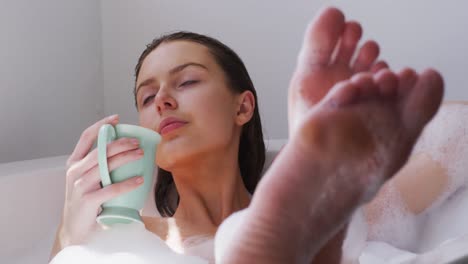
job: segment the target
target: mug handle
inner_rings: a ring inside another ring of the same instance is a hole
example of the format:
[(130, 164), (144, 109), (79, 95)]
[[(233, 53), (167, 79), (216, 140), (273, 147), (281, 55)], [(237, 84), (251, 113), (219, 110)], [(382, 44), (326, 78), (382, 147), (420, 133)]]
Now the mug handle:
[(109, 172), (107, 160), (107, 143), (108, 143), (116, 139), (116, 134), (115, 129), (112, 125), (108, 124), (104, 124), (99, 130), (97, 147), (98, 149), (98, 163), (101, 181), (102, 181), (102, 186), (104, 187), (112, 184)]

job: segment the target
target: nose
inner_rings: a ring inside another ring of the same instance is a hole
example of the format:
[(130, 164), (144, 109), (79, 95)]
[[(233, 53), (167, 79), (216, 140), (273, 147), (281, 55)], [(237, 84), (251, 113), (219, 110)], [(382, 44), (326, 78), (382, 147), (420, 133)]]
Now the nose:
[(163, 111), (176, 109), (177, 107), (177, 103), (175, 99), (166, 89), (162, 88), (158, 92), (155, 97), (155, 103), (157, 110), (160, 115), (164, 112)]

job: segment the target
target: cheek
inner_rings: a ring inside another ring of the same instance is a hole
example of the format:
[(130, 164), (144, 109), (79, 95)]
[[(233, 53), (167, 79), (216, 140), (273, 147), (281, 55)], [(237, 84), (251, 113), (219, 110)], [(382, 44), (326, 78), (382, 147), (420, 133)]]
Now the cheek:
[(139, 125), (146, 128), (156, 131), (157, 127), (156, 128), (157, 121), (155, 118), (155, 113), (153, 113), (151, 112), (146, 109), (143, 111), (141, 111), (138, 113)]
[(208, 144), (214, 144), (216, 145), (225, 144), (229, 142), (233, 136), (234, 124), (232, 117), (227, 113), (221, 112), (219, 108), (217, 111), (206, 111), (204, 116), (200, 123), (200, 132), (199, 137)]
[(202, 105), (196, 118), (199, 119), (199, 124), (205, 135), (209, 138), (216, 139), (220, 140), (222, 138), (231, 137), (235, 125), (234, 120), (234, 115), (233, 111), (230, 107), (232, 103), (229, 98), (222, 100), (218, 97), (219, 98), (214, 98)]

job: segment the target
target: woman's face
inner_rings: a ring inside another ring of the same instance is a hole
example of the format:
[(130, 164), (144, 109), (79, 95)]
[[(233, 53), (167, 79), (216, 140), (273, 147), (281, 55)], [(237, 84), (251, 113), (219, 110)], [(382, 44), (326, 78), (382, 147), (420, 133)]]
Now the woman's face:
[(143, 62), (136, 82), (137, 92), (137, 105), (139, 112), (139, 122), (141, 126), (154, 130), (161, 134), (162, 139), (156, 154), (156, 163), (162, 168), (170, 171), (174, 165), (192, 161), (196, 158), (211, 152), (225, 149), (231, 144), (237, 143), (241, 126), (236, 118), (240, 103), (239, 96), (229, 90), (224, 73), (204, 45), (188, 41), (173, 41), (160, 45), (147, 56)]

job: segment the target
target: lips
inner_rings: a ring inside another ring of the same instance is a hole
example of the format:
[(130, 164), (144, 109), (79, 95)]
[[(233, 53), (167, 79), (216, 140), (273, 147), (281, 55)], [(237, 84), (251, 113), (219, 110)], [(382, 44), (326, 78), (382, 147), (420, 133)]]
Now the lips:
[(168, 117), (168, 118), (163, 119), (160, 124), (158, 129), (158, 133), (162, 135), (166, 134), (180, 127), (181, 127), (188, 123), (187, 122), (183, 120), (176, 118), (172, 117)]

